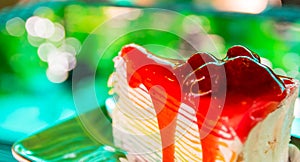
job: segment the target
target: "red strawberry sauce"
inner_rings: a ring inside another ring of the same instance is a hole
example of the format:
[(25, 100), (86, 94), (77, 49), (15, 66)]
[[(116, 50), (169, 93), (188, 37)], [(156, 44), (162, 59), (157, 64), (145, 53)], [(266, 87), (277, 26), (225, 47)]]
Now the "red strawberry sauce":
[[(218, 142), (221, 138), (230, 140), (237, 136), (244, 143), (249, 132), (257, 123), (263, 120), (266, 116), (277, 108), (280, 103), (287, 95), (285, 84), (294, 84), (291, 80), (286, 78), (282, 79), (275, 75), (270, 68), (260, 63), (260, 59), (258, 55), (244, 47), (240, 46), (234, 46), (229, 49), (225, 58), (220, 60), (209, 54), (205, 53), (198, 53), (191, 56), (187, 61), (177, 60), (170, 61), (154, 56), (141, 47), (134, 45), (129, 45), (122, 48), (121, 55), (126, 63), (127, 71), (127, 78), (130, 87), (135, 88), (142, 84), (147, 88), (151, 97), (157, 116), (161, 136), (163, 152), (163, 162), (174, 162), (174, 153), (175, 149), (174, 145), (176, 121), (180, 105), (183, 103), (190, 106), (195, 109), (201, 141), (204, 162), (214, 162), (220, 151), (218, 147)], [(221, 129), (226, 135), (220, 131)]]

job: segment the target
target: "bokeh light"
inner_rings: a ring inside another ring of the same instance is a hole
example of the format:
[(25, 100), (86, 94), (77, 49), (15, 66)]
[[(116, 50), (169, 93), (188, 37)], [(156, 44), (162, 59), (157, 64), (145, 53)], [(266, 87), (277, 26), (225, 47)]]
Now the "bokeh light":
[(268, 59), (263, 57), (259, 58), (261, 59), (261, 63), (267, 66), (272, 69), (273, 66), (271, 61)]
[(281, 68), (274, 68), (273, 70), (275, 74), (283, 76), (286, 76), (287, 75), (285, 71)]
[(285, 54), (282, 61), (284, 66), (286, 66), (284, 67), (290, 70), (296, 70), (298, 71), (300, 64), (300, 55), (296, 53), (288, 53), (286, 54)]
[(68, 77), (68, 73), (66, 72), (61, 71), (57, 71), (57, 70), (62, 68), (58, 67), (57, 67), (53, 70), (52, 68), (48, 68), (46, 71), (47, 78), (52, 82), (55, 83), (61, 83), (65, 81)]
[(33, 15), (34, 14), (36, 16), (47, 18), (51, 18), (50, 19), (54, 17), (54, 15), (55, 15), (53, 10), (50, 8), (48, 7), (42, 6), (38, 8), (34, 11)]
[[(76, 54), (78, 54), (81, 48), (81, 42), (77, 38), (71, 37), (66, 37), (65, 27), (61, 24), (57, 22), (53, 22), (49, 19), (44, 17), (54, 17), (53, 12), (50, 8), (46, 7), (42, 7), (35, 10), (35, 16), (28, 18), (25, 24), (26, 30), (28, 34), (28, 42), (33, 46), (38, 47), (37, 53), (40, 59), (44, 62), (48, 62), (48, 68), (46, 72), (47, 77), (51, 82), (58, 83), (64, 82), (68, 76), (68, 72), (75, 68), (77, 62), (76, 59)], [(47, 14), (44, 14), (44, 10)]]
[(63, 40), (65, 36), (65, 31), (64, 26), (58, 23), (54, 23), (54, 32), (49, 38), (49, 40), (54, 42), (58, 42)]
[(32, 36), (29, 34), (28, 33), (27, 38), (28, 41), (32, 46), (37, 47), (38, 47), (45, 42), (45, 39), (38, 37)]
[(25, 32), (25, 21), (19, 17), (16, 17), (11, 19), (6, 22), (6, 29), (9, 34), (13, 36), (19, 37), (23, 35)]
[(54, 34), (55, 30), (54, 24), (48, 19), (42, 18), (38, 18), (35, 24), (34, 25), (34, 30), (36, 34), (36, 36), (43, 38), (49, 38)]
[(213, 0), (213, 6), (217, 9), (223, 11), (235, 12), (250, 13), (256, 14), (261, 12), (265, 9), (266, 9), (268, 2), (268, 0)]
[(69, 66), (69, 62), (67, 56), (63, 53), (58, 52), (48, 56), (48, 69), (50, 69), (50, 71), (56, 74), (60, 74), (68, 72)]
[(69, 37), (65, 39), (65, 43), (72, 46), (75, 50), (77, 54), (80, 50), (81, 48), (81, 42), (77, 39), (73, 37)]
[(57, 50), (56, 46), (55, 46), (51, 43), (43, 43), (43, 44), (39, 46), (38, 51), (38, 55), (41, 60), (45, 62), (49, 61), (48, 60), (48, 56), (57, 52)]
[(31, 36), (43, 38), (49, 38), (54, 34), (55, 30), (54, 24), (48, 19), (39, 17), (40, 16), (31, 16), (26, 22), (26, 29), (27, 31)]
[(65, 42), (59, 47), (60, 52), (61, 51), (63, 51), (68, 53), (72, 55), (76, 55), (77, 51), (76, 50), (72, 45), (68, 44)]

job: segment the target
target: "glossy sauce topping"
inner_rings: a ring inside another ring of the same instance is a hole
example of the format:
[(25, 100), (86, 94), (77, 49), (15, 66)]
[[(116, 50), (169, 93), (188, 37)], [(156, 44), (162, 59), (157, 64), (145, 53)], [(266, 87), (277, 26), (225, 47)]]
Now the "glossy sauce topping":
[[(242, 142), (245, 142), (249, 132), (257, 123), (263, 120), (266, 116), (277, 108), (280, 103), (287, 95), (285, 84), (292, 84), (293, 82), (287, 78), (281, 79), (277, 76), (266, 66), (261, 64), (259, 56), (246, 48), (241, 46), (235, 46), (229, 49), (225, 58), (221, 60), (217, 59), (210, 54), (202, 53), (195, 54), (186, 61), (179, 60), (171, 62), (165, 59), (159, 58), (151, 54), (141, 47), (134, 45), (129, 45), (122, 48), (121, 55), (126, 63), (127, 71), (127, 78), (130, 87), (135, 88), (143, 84), (148, 90), (152, 100), (156, 113), (161, 136), (163, 152), (163, 161), (174, 161), (174, 155), (175, 149), (174, 144), (176, 123), (179, 107), (183, 103), (195, 109), (202, 148), (204, 162), (212, 162), (216, 160), (218, 155), (219, 150), (218, 143), (219, 139), (227, 139), (231, 140), (237, 135)], [(226, 136), (219, 131), (225, 127)], [(233, 133), (230, 128), (234, 129)]]

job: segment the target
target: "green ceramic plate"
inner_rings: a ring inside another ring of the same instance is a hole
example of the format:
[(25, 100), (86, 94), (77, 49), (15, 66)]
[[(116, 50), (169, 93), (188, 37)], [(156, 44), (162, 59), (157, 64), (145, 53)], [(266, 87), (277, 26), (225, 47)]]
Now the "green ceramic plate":
[[(22, 161), (106, 161), (112, 161), (110, 162), (120, 161), (120, 158), (125, 158), (125, 152), (120, 149), (108, 145), (113, 143), (112, 138), (112, 130), (111, 123), (104, 119), (99, 116), (101, 109), (96, 109), (75, 118), (70, 119), (52, 127), (38, 133), (18, 142), (13, 145), (12, 150), (14, 156), (17, 160)], [(83, 122), (88, 123), (93, 123), (98, 132), (94, 132), (94, 136), (92, 136), (90, 131), (89, 131), (82, 125), (83, 120), (89, 120)], [(99, 142), (95, 137), (95, 136), (99, 136), (100, 135), (103, 140), (103, 143)], [(106, 142), (106, 145), (102, 144)]]

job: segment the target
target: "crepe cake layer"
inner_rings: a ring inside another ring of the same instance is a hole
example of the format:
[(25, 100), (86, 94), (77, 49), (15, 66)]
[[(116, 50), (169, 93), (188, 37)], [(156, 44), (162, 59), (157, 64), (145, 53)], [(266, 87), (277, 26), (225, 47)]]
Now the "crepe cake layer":
[[(136, 88), (131, 88), (128, 84), (126, 72), (126, 64), (121, 56), (114, 58), (116, 71), (112, 75), (109, 82), (109, 86), (112, 86), (115, 94), (115, 98), (116, 106), (112, 114), (113, 124), (113, 133), (115, 145), (126, 150), (129, 153), (127, 157), (129, 161), (161, 161), (162, 157), (162, 146), (159, 127), (155, 111), (148, 90), (142, 84)], [(237, 161), (251, 162), (255, 161), (274, 162), (280, 162), (287, 161), (288, 157), (288, 145), (290, 138), (290, 130), (293, 118), (293, 104), (297, 96), (297, 90), (292, 90), (281, 103), (279, 108), (274, 111), (252, 129), (244, 143), (236, 136), (230, 140), (222, 139), (218, 141), (219, 150), (216, 161), (234, 162)], [(202, 161), (202, 151), (198, 127), (196, 123), (195, 109), (183, 103), (181, 103), (178, 114), (175, 137), (175, 161)], [(218, 133), (224, 136), (229, 136), (227, 128), (219, 125)]]

